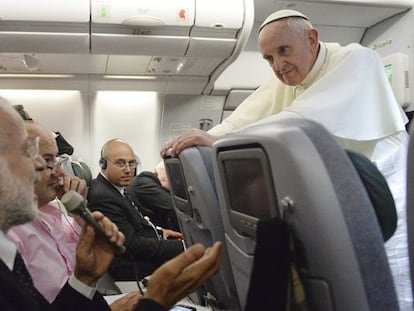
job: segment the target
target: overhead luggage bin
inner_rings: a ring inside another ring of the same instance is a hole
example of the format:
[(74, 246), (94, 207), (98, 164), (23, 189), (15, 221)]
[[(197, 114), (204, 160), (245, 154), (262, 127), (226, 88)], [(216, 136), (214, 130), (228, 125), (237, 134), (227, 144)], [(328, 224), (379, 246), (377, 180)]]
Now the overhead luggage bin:
[(91, 52), (98, 54), (148, 55), (169, 56), (184, 56), (188, 46), (190, 29), (194, 25), (195, 5), (194, 0), (179, 0), (173, 1), (151, 0), (138, 1), (130, 0), (109, 0), (105, 1), (97, 0), (91, 0)]
[(53, 53), (89, 53), (89, 19), (90, 12), (89, 1), (81, 0), (70, 0), (72, 1), (58, 0), (51, 1), (43, 0), (21, 0), (17, 1), (11, 0), (1, 0), (0, 5), (0, 52), (29, 53), (40, 53), (44, 52)]

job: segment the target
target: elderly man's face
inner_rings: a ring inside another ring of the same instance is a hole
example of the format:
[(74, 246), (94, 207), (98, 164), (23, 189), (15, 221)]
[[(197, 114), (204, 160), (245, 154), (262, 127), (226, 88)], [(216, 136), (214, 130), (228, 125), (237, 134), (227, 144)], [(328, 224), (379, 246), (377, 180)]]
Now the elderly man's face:
[(107, 168), (103, 170), (104, 173), (108, 180), (115, 185), (122, 187), (126, 187), (130, 184), (135, 172), (137, 162), (136, 161), (135, 156), (131, 147), (127, 144), (123, 142), (119, 141), (113, 141), (106, 146), (105, 151), (104, 157), (107, 161)]
[(37, 170), (44, 170), (45, 163), (40, 157), (36, 156), (37, 145), (35, 140), (28, 138), (25, 130), (22, 124), (14, 122), (10, 117), (9, 113), (2, 111), (1, 121), (2, 127), (8, 127), (11, 134), (8, 138), (0, 164), (0, 216), (1, 230), (5, 232), (13, 226), (30, 221), (36, 217), (37, 213), (37, 198), (34, 192), (34, 184), (39, 178)]
[(289, 86), (295, 86), (301, 83), (306, 77), (312, 68), (317, 56), (318, 50), (318, 36), (316, 30), (308, 30), (305, 37), (290, 29), (286, 20), (279, 20), (271, 23), (265, 26), (260, 33), (258, 42), (260, 51), (266, 61), (267, 60), (273, 71), (280, 81)]
[(40, 140), (39, 149), (40, 156), (44, 159), (47, 164), (47, 168), (40, 172), (40, 180), (35, 185), (35, 190), (38, 200), (39, 208), (56, 198), (57, 194), (58, 178), (64, 175), (63, 171), (57, 163), (57, 159), (56, 156), (58, 152), (56, 141), (51, 132), (35, 124), (25, 124), (30, 137), (34, 137), (39, 136)]

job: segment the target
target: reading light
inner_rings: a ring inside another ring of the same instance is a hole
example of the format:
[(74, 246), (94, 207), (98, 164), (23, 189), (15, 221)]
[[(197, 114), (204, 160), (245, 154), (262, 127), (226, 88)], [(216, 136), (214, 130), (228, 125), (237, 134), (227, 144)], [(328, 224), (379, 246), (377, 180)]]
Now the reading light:
[(38, 70), (40, 66), (39, 62), (34, 56), (26, 54), (23, 55), (23, 60), (22, 60), (25, 67), (31, 72), (37, 71)]
[(184, 66), (184, 61), (180, 61), (177, 66), (176, 69), (176, 71), (177, 73), (181, 71)]

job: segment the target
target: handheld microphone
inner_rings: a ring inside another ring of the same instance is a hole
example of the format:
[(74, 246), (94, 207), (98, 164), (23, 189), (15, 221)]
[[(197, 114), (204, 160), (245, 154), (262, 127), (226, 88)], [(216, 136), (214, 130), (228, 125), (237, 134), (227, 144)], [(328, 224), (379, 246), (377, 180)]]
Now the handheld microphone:
[[(107, 239), (107, 238), (103, 230), (102, 226), (93, 216), (90, 210), (86, 207), (86, 202), (82, 196), (78, 193), (72, 190), (71, 190), (62, 195), (61, 201), (66, 208), (69, 213), (75, 214), (81, 217), (86, 222), (94, 227), (96, 233)], [(114, 251), (117, 255), (121, 255), (125, 252), (126, 248), (123, 246), (119, 246), (109, 241), (107, 242), (112, 246)]]

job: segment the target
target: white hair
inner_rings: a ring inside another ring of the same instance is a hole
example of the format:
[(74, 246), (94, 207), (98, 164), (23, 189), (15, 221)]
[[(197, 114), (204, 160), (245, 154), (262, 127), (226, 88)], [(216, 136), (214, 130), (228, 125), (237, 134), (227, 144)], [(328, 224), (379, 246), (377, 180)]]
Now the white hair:
[(310, 21), (305, 19), (301, 17), (289, 17), (287, 20), (288, 25), (291, 30), (301, 35), (301, 36), (305, 36), (307, 34), (307, 30), (313, 29), (314, 28)]

